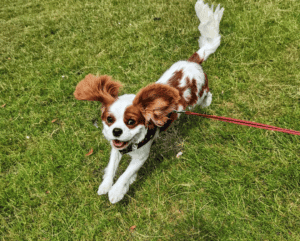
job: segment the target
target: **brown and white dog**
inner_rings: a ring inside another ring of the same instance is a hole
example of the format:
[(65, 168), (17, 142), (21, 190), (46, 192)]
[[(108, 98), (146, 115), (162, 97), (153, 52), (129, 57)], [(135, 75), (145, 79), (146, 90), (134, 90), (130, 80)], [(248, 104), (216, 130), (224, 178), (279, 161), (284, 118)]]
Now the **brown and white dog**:
[[(118, 91), (122, 84), (113, 80), (108, 76), (101, 76), (97, 77), (89, 74), (78, 84), (74, 93), (77, 100), (101, 101), (102, 105), (101, 109), (102, 113), (103, 133), (105, 137), (110, 143), (112, 147), (109, 163), (105, 170), (103, 181), (99, 187), (98, 192), (99, 195), (108, 194), (111, 203), (115, 203), (121, 200), (129, 189), (129, 185), (135, 181), (138, 171), (148, 158), (153, 140), (159, 133), (167, 128), (179, 115), (174, 111), (180, 111), (185, 109), (189, 106), (199, 105), (202, 107), (206, 107), (210, 105), (212, 100), (212, 95), (209, 91), (207, 78), (200, 64), (207, 59), (210, 54), (214, 53), (220, 44), (221, 38), (219, 31), (219, 26), (224, 10), (219, 4), (214, 12), (213, 6), (210, 7), (201, 0), (198, 0), (195, 6), (196, 13), (200, 21), (199, 30), (201, 35), (199, 39), (199, 45), (200, 49), (196, 52), (186, 61), (180, 61), (172, 65), (161, 77), (158, 81), (143, 88), (136, 95), (132, 94), (125, 94), (118, 97)], [(123, 154), (128, 154), (133, 158), (126, 170), (113, 185), (113, 180), (120, 161)]]

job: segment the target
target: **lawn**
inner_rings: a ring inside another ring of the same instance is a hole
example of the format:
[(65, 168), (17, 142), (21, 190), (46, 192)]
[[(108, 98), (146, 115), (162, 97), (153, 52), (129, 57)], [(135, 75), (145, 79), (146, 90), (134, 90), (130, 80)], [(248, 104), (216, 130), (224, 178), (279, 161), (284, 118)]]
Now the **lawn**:
[[(199, 23), (194, 10), (195, 0), (133, 0), (129, 1), (113, 0), (109, 1), (99, 0), (64, 1), (54, 0), (1, 0), (0, 13), (0, 157), (1, 162), (0, 187), (0, 240), (273, 240), (300, 240), (300, 137), (287, 134), (236, 125), (194, 116), (183, 116), (153, 144), (151, 156), (139, 172), (137, 180), (121, 202), (111, 205), (106, 194), (100, 197), (96, 193), (109, 158), (110, 146), (101, 133), (100, 103), (79, 101), (72, 96), (77, 83), (89, 73), (96, 75), (106, 74), (123, 83), (122, 93), (136, 93), (141, 88), (155, 81), (176, 61), (189, 58), (198, 49)], [(208, 109), (195, 108), (196, 112), (242, 119), (300, 131), (300, 5), (298, 0), (219, 0), (208, 4), (221, 4), (225, 9), (220, 28), (222, 38), (221, 47), (202, 65), (208, 77), (213, 95), (213, 102)], [(130, 158), (124, 156), (117, 177), (126, 169)], [(181, 151), (183, 155), (176, 159), (176, 154)], [(94, 127), (97, 120), (99, 128)]]

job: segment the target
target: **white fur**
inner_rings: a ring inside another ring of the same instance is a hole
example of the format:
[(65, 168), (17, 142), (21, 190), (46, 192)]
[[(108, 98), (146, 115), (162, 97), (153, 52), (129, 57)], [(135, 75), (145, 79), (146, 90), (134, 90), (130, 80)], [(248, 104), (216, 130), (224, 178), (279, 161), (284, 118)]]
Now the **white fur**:
[(220, 9), (220, 3), (217, 7), (214, 13), (213, 9), (213, 5), (209, 9), (209, 5), (204, 3), (202, 0), (198, 0), (195, 6), (196, 13), (200, 21), (200, 24), (198, 28), (201, 34), (199, 41), (199, 46), (200, 48), (198, 52), (199, 56), (207, 60), (210, 54), (214, 53), (219, 46), (221, 40), (221, 36), (219, 33), (219, 24), (223, 15), (224, 8)]
[[(205, 84), (205, 78), (204, 73), (202, 67), (198, 64), (193, 62), (185, 61), (178, 61), (169, 68), (160, 78), (156, 83), (167, 84), (168, 84), (168, 80), (173, 76), (174, 72), (179, 70), (183, 70), (183, 76), (180, 82), (179, 88), (185, 86), (187, 77), (191, 80), (196, 78), (197, 86), (198, 90), (201, 90), (203, 85)], [(198, 96), (198, 100), (196, 104), (194, 105), (199, 105), (204, 108), (205, 107), (209, 106), (211, 103), (212, 97), (212, 93), (208, 92), (205, 90), (202, 96)], [(187, 89), (183, 94), (186, 100), (190, 95), (190, 89)], [(183, 109), (179, 109), (180, 112)]]
[[(110, 106), (110, 112), (114, 113), (115, 118), (116, 116), (116, 121), (113, 125), (109, 126), (107, 126), (104, 121), (103, 123), (103, 130), (102, 132), (106, 139), (111, 142), (112, 140), (117, 139), (121, 141), (130, 141), (136, 143), (138, 143), (143, 140), (147, 132), (146, 126), (142, 125), (138, 125), (136, 128), (132, 129), (127, 128), (127, 127), (123, 121), (124, 118), (123, 118), (126, 107), (127, 107), (132, 104), (133, 100), (135, 96), (134, 94), (124, 94), (126, 95), (119, 96), (117, 100)], [(112, 131), (115, 128), (119, 128), (123, 130), (123, 133), (120, 138), (118, 138), (114, 137)]]
[[(122, 199), (129, 189), (129, 185), (136, 181), (137, 172), (148, 158), (153, 139), (143, 146), (128, 153), (132, 159), (128, 167), (113, 186), (113, 180), (122, 155), (113, 145), (111, 141), (116, 140), (134, 143), (139, 143), (144, 139), (147, 133), (147, 128), (143, 125), (138, 125), (133, 129), (129, 129), (123, 121), (126, 107), (132, 104), (135, 95), (130, 95), (126, 94), (121, 96), (109, 107), (109, 111), (115, 116), (116, 120), (110, 127), (103, 121), (103, 133), (106, 139), (111, 142), (112, 149), (110, 159), (108, 165), (105, 170), (103, 181), (99, 187), (98, 194), (101, 195), (108, 193), (109, 199), (111, 203), (116, 203)], [(196, 13), (200, 21), (199, 29), (201, 36), (199, 39), (199, 45), (200, 49), (197, 52), (200, 57), (206, 60), (210, 54), (214, 53), (220, 44), (221, 37), (219, 33), (219, 24), (223, 14), (224, 9), (219, 6), (213, 12), (213, 5), (211, 8), (201, 0), (198, 0), (195, 6)], [(183, 78), (181, 79), (180, 86), (185, 86), (187, 76), (190, 80), (195, 79), (197, 83), (197, 89), (200, 91), (205, 83), (205, 76), (201, 66), (197, 63), (186, 61), (179, 61), (171, 66), (161, 77), (157, 82), (161, 84), (168, 84), (168, 80), (174, 75), (174, 72), (182, 70), (183, 74)], [(205, 90), (202, 96), (198, 96), (198, 100), (196, 104), (202, 107), (206, 107), (210, 105), (213, 95)], [(120, 128), (123, 132), (117, 139), (113, 134), (114, 128)], [(188, 88), (183, 95), (187, 100), (191, 91)], [(158, 137), (158, 129), (155, 136)], [(182, 106), (177, 109), (182, 110)]]

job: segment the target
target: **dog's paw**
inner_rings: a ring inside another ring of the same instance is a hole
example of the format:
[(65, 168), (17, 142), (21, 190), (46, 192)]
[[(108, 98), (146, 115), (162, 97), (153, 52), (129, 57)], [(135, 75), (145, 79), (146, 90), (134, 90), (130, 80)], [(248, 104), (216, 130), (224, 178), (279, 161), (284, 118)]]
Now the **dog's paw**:
[(98, 195), (103, 195), (108, 193), (112, 186), (112, 183), (111, 182), (107, 182), (103, 181), (100, 185), (97, 192)]
[(129, 189), (129, 185), (115, 184), (110, 190), (108, 194), (110, 202), (113, 204), (118, 202), (122, 199)]

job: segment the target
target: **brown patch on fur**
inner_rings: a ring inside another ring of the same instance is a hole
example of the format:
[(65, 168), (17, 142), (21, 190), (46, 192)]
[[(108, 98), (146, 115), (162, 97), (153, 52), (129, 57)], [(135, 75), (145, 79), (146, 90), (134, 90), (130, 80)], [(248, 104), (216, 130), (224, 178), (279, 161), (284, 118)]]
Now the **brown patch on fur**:
[[(116, 120), (115, 116), (108, 111), (108, 108), (105, 108), (102, 112), (101, 119), (107, 124), (105, 125), (111, 126)], [(107, 121), (107, 118), (110, 117), (112, 118), (112, 122), (111, 123)]]
[(147, 125), (151, 124), (151, 121), (157, 126), (161, 127), (165, 125), (169, 119), (168, 114), (175, 110), (177, 110), (180, 98), (178, 90), (168, 85), (154, 83), (154, 84), (149, 85), (144, 88), (140, 90), (133, 101), (133, 105), (137, 107), (145, 118), (145, 127), (151, 128)]
[(180, 83), (181, 78), (182, 80), (183, 74), (183, 70), (178, 70), (180, 71), (175, 71), (173, 75), (168, 81), (168, 85), (169, 85), (174, 88), (176, 88), (179, 92), (180, 97), (179, 104), (183, 106), (183, 108), (184, 110), (187, 106), (187, 104), (184, 98), (183, 97), (183, 92), (188, 88), (184, 87), (179, 87)]
[[(186, 80), (186, 84), (182, 87), (180, 87), (180, 82), (183, 76), (183, 71), (181, 70), (179, 71), (175, 71), (173, 76), (168, 80), (168, 84), (173, 87), (177, 89), (181, 98), (179, 102), (179, 104), (183, 106), (183, 110), (184, 109), (188, 106), (197, 103), (198, 98), (197, 94), (198, 90), (197, 87), (197, 83), (195, 79), (192, 79), (192, 82), (187, 76)], [(190, 96), (187, 101), (184, 97), (184, 92), (188, 89), (190, 89), (191, 93), (190, 92)]]
[(197, 83), (195, 79), (191, 79), (193, 80), (191, 82), (187, 76), (186, 80), (186, 84), (188, 87), (186, 88), (190, 88), (191, 93), (189, 99), (187, 101), (187, 105), (192, 105), (196, 104), (198, 99), (197, 92), (198, 92)]
[(200, 57), (196, 51), (188, 60), (190, 62), (194, 62), (198, 64), (202, 64), (204, 60), (204, 58), (200, 58)]
[(200, 91), (199, 95), (201, 98), (205, 89), (208, 93), (209, 92), (208, 81), (207, 75), (204, 73), (205, 77), (205, 83), (202, 87), (201, 91)]
[[(141, 125), (145, 125), (145, 119), (142, 114), (138, 107), (133, 105), (131, 105), (127, 107), (124, 114), (124, 122), (130, 130), (131, 129), (135, 128), (138, 125), (143, 124)], [(130, 119), (134, 120), (136, 124), (130, 125), (127, 124)]]
[(169, 117), (169, 119), (160, 130), (163, 131), (167, 130), (169, 127), (173, 122), (174, 121), (178, 118), (178, 114), (174, 112), (172, 112)]
[(77, 84), (76, 89), (74, 93), (75, 98), (79, 100), (99, 101), (106, 107), (113, 103), (116, 99), (118, 97), (118, 93), (120, 86), (121, 88), (121, 83), (112, 80), (111, 77), (104, 75), (105, 76), (100, 76), (98, 77), (91, 74), (88, 74), (85, 78)]

